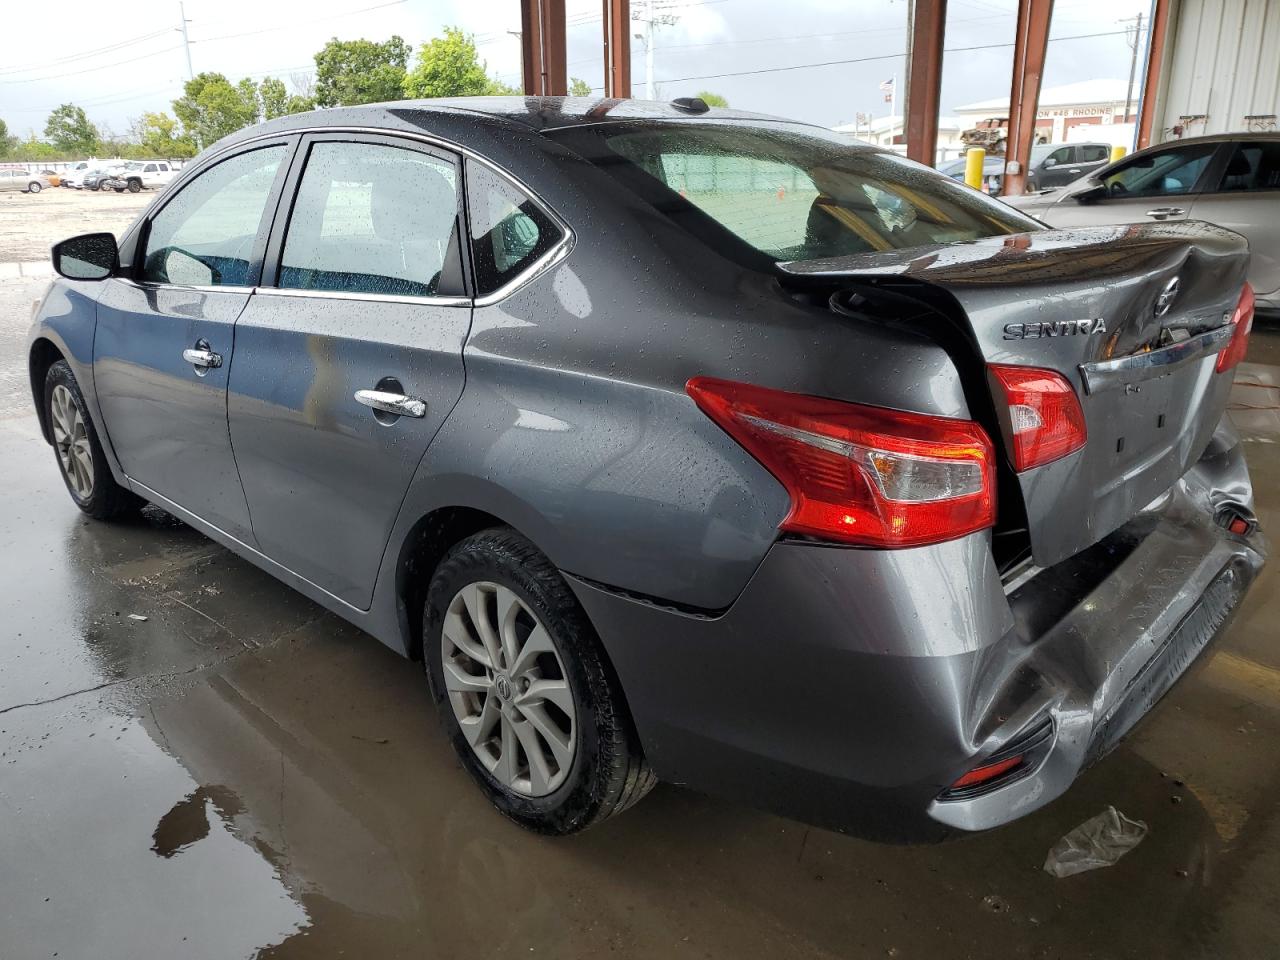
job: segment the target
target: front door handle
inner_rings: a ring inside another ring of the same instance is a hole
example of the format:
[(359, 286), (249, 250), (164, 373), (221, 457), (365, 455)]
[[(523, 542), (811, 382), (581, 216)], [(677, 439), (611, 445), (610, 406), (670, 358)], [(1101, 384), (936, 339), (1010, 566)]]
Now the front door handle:
[(427, 405), (423, 400), (407, 396), (403, 394), (379, 390), (357, 390), (353, 396), (358, 402), (375, 410), (396, 416), (407, 416), (415, 418), (424, 418), (427, 411)]
[(1180, 216), (1184, 214), (1184, 209), (1179, 207), (1159, 207), (1147, 211), (1145, 215), (1160, 220), (1175, 216)]
[(197, 368), (197, 373), (202, 373), (208, 370), (221, 367), (222, 363), (221, 355), (213, 351), (208, 341), (202, 339), (197, 341), (193, 348), (183, 349), (183, 360)]

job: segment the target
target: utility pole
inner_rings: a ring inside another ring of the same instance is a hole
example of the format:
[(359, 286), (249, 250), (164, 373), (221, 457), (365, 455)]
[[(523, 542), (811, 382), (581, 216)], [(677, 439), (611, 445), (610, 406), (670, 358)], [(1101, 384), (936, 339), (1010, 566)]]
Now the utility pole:
[(1141, 39), (1144, 15), (1140, 13), (1136, 17), (1124, 22), (1130, 22), (1136, 20), (1136, 26), (1126, 28), (1127, 38), (1132, 50), (1130, 70), (1125, 107), (1124, 122), (1129, 122), (1130, 109), (1133, 99), (1133, 87), (1135, 81), (1139, 50), (1141, 45)]
[(186, 58), (189, 80), (194, 79), (194, 75), (190, 53), (190, 42), (188, 36), (187, 25), (188, 21), (185, 17), (185, 13), (182, 0), (179, 0), (180, 18), (180, 24), (179, 29), (182, 35), (183, 44)]

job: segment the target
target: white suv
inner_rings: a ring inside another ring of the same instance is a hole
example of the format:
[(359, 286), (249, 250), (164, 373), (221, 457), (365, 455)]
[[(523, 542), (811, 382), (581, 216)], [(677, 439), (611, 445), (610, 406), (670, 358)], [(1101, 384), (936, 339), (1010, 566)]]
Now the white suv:
[(160, 188), (166, 186), (177, 175), (177, 168), (168, 161), (156, 160), (130, 161), (110, 171), (111, 185), (118, 193), (126, 189), (135, 194), (144, 188)]

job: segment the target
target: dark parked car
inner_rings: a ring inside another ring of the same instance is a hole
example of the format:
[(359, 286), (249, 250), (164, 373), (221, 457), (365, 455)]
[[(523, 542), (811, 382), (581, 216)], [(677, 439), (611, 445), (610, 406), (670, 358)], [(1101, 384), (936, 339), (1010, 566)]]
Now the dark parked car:
[(153, 502), (423, 665), (442, 720), (465, 766), (497, 808), (529, 828), (567, 834), (628, 807), (660, 777), (878, 838), (919, 839), (1000, 825), (1046, 804), (1119, 740), (1222, 629), (1265, 559), (1242, 449), (1223, 411), (1252, 321), (1244, 240), (1214, 226), (1158, 224), (1057, 232), (930, 169), (810, 126), (683, 102), (505, 98), (395, 103), (284, 117), (226, 138), (189, 165), (123, 236), (85, 235), (55, 247), (56, 280), (39, 307), (30, 342), (31, 383), (42, 426), (79, 508), (102, 520)]
[(1080, 143), (1076, 144), (1043, 144), (1033, 146), (1026, 177), (1026, 191), (1033, 191), (1066, 184), (1101, 169), (1109, 163), (1111, 147), (1104, 143)]

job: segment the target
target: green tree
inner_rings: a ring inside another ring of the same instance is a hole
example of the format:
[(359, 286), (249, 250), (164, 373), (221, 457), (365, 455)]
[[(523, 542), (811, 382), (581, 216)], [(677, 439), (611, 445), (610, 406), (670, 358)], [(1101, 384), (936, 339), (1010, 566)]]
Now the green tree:
[(147, 155), (158, 157), (189, 157), (195, 154), (195, 146), (189, 137), (178, 135), (178, 120), (162, 112), (156, 113), (148, 112), (143, 114), (138, 123), (138, 137), (140, 145)]
[(380, 102), (401, 99), (406, 68), (411, 48), (400, 36), (393, 36), (383, 44), (367, 40), (339, 41), (335, 36), (315, 57), (316, 67), (315, 104), (322, 107)]
[(274, 77), (267, 77), (262, 80), (257, 91), (263, 119), (270, 120), (288, 113), (289, 94), (284, 82)]
[(571, 78), (569, 84), (568, 92), (570, 96), (581, 97), (591, 96), (591, 88), (587, 81), (577, 78)]
[(6, 156), (12, 152), (18, 141), (17, 137), (9, 133), (7, 124), (4, 120), (0, 119), (0, 157)]
[(57, 150), (74, 154), (91, 154), (97, 151), (99, 137), (98, 130), (89, 121), (82, 107), (68, 103), (59, 106), (51, 112), (45, 126), (45, 136)]
[(522, 95), (523, 91), (521, 87), (511, 85), (496, 79), (490, 78), (488, 88), (484, 91), (485, 95), (498, 96), (515, 96)]
[(259, 113), (256, 88), (250, 79), (234, 87), (222, 73), (204, 72), (185, 84), (183, 97), (173, 101), (174, 112), (182, 124), (185, 134), (201, 149), (221, 138), (255, 122)]
[(298, 94), (289, 94), (283, 81), (273, 77), (267, 77), (262, 80), (257, 89), (257, 94), (262, 120), (268, 120), (285, 115), (315, 110), (315, 103), (313, 98)]
[(420, 48), (415, 66), (404, 78), (403, 95), (410, 98), (423, 98), (484, 95), (495, 92), (496, 83), (488, 77), (484, 63), (479, 59), (473, 37), (456, 27), (446, 27), (443, 36), (432, 39)]
[(719, 94), (708, 91), (701, 91), (696, 96), (704, 101), (708, 106), (725, 108), (729, 107), (729, 103), (726, 98)]

